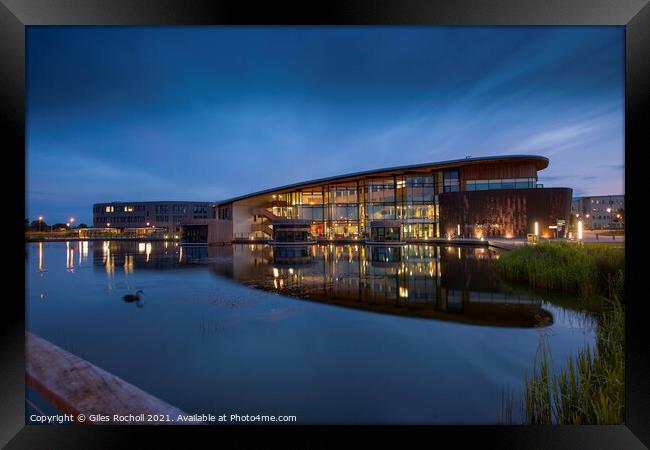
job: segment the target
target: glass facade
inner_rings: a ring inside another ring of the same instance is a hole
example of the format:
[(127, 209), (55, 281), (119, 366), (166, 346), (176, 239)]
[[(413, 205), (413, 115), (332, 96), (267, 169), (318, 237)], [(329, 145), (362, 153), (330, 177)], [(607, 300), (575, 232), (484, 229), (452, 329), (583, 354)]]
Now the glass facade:
[(465, 188), (468, 191), (493, 190), (498, 189), (519, 189), (538, 188), (537, 179), (531, 177), (529, 178), (494, 179), (474, 180), (467, 180)]
[(305, 242), (309, 240), (310, 236), (308, 231), (298, 230), (283, 230), (281, 229), (274, 232), (274, 240), (278, 242)]
[(182, 230), (182, 241), (185, 243), (208, 243), (208, 225), (185, 225)]
[[(405, 225), (399, 230), (403, 236), (414, 238), (427, 238), (435, 236), (438, 211), (434, 172), (429, 174), (407, 175), (364, 179), (349, 183), (332, 184), (321, 187), (281, 194), (274, 196), (272, 211), (275, 216), (290, 219), (302, 219), (311, 222), (310, 233), (315, 237), (338, 239), (348, 239), (371, 238), (370, 222), (374, 220), (401, 220)], [(458, 171), (451, 171), (449, 184), (454, 184), (453, 180), (458, 181)]]
[(443, 172), (443, 192), (458, 192), (460, 189), (460, 179), (458, 170), (447, 170)]
[(446, 168), (425, 173), (405, 174), (365, 178), (349, 182), (333, 183), (317, 187), (274, 195), (272, 211), (275, 216), (290, 219), (302, 219), (310, 222), (310, 232), (313, 237), (337, 239), (372, 239), (370, 221), (393, 220), (400, 220), (399, 236), (408, 239), (428, 239), (440, 236), (439, 221), (440, 214), (439, 203), (439, 195), (450, 192), (486, 190), (491, 189), (515, 189), (536, 187), (537, 178), (525, 178), (478, 180), (464, 180), (461, 187), (461, 176), (459, 168)]
[(373, 241), (381, 242), (400, 241), (400, 227), (372, 227), (372, 235), (371, 237)]

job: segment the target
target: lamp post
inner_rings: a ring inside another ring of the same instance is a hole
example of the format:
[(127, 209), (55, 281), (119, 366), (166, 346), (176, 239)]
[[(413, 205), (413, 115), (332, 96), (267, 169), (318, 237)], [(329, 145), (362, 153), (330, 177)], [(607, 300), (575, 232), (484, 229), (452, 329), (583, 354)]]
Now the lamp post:
[(582, 243), (583, 235), (583, 224), (581, 220), (579, 220), (578, 223), (578, 240), (581, 244)]
[[(608, 227), (612, 228), (612, 219), (611, 215), (607, 217), (609, 217), (609, 222)], [(608, 214), (610, 214), (612, 210), (611, 207), (608, 207), (606, 210)]]

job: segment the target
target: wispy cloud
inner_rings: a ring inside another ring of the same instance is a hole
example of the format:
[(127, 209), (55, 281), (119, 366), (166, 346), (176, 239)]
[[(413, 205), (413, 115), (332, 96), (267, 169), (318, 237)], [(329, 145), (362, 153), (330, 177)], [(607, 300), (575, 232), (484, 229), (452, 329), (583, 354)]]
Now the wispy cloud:
[(215, 200), (278, 185), (349, 172), (404, 164), (498, 154), (541, 154), (551, 158), (550, 167), (539, 174), (546, 184), (567, 186), (592, 195), (623, 190), (623, 30), (615, 28), (525, 27), (491, 28), (382, 27), (292, 28), (219, 27), (149, 28), (44, 28), (28, 29), (27, 212), (68, 215), (71, 209), (90, 220), (92, 202), (108, 200), (194, 199)]

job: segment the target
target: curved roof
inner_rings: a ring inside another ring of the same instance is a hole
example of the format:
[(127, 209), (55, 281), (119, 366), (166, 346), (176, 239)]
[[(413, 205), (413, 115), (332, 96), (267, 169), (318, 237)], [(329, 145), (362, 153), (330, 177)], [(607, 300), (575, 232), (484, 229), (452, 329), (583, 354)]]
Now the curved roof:
[(354, 179), (372, 176), (378, 176), (382, 175), (387, 176), (399, 174), (417, 173), (426, 170), (440, 169), (478, 164), (496, 163), (506, 161), (526, 162), (527, 161), (534, 162), (538, 171), (547, 168), (550, 160), (546, 157), (535, 155), (509, 155), (505, 156), (498, 156), (476, 157), (451, 160), (439, 162), (400, 166), (370, 170), (294, 183), (287, 185), (267, 189), (215, 202), (218, 205), (230, 203), (248, 198), (271, 193), (280, 193), (306, 187), (314, 187), (329, 183), (350, 181)]

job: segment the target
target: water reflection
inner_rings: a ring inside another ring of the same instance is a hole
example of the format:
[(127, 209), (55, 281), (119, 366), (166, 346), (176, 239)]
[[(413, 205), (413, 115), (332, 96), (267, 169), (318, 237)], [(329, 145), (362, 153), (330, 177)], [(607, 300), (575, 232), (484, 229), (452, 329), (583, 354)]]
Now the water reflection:
[[(29, 330), (190, 413), (233, 411), (267, 411), (271, 414), (296, 414), (302, 423), (495, 423), (504, 386), (516, 393), (524, 389), (522, 373), (529, 371), (541, 336), (547, 337), (555, 360), (561, 362), (595, 340), (593, 328), (577, 310), (577, 300), (550, 298), (548, 293), (517, 295), (500, 281), (491, 268), (499, 252), (485, 248), (425, 245), (390, 247), (355, 245), (313, 245), (297, 248), (244, 244), (235, 246), (181, 247), (172, 242), (104, 241), (27, 243), (26, 325)], [(127, 301), (140, 290), (145, 292), (139, 310), (137, 300)], [(70, 253), (74, 247), (74, 271), (70, 271)], [(317, 392), (318, 402), (304, 402)]]
[(43, 242), (39, 242), (38, 245), (38, 271), (41, 273), (46, 271), (43, 264)]
[(71, 272), (74, 272), (74, 247), (72, 246), (71, 245), (70, 241), (66, 241), (66, 269)]
[[(371, 246), (360, 245), (316, 245), (293, 247), (274, 247), (256, 244), (243, 244), (228, 246), (181, 246), (164, 242), (83, 241), (78, 243), (66, 243), (66, 271), (75, 271), (75, 247), (78, 253), (77, 266), (81, 266), (88, 258), (89, 246), (92, 250), (93, 269), (106, 273), (110, 289), (117, 269), (127, 278), (141, 270), (183, 270), (209, 267), (214, 274), (227, 277), (245, 285), (297, 298), (359, 309), (399, 315), (446, 320), (472, 324), (519, 327), (543, 327), (553, 324), (553, 315), (542, 307), (543, 298), (529, 293), (516, 293), (502, 284), (493, 269), (493, 263), (500, 255), (499, 249), (442, 245)], [(43, 273), (44, 245), (38, 243), (38, 270)]]
[(92, 248), (93, 258), (93, 267), (97, 270), (103, 270), (110, 276), (114, 275), (116, 268), (122, 268), (125, 274), (132, 274), (139, 270), (166, 270), (182, 268), (186, 266), (186, 261), (182, 261), (185, 253), (183, 247), (175, 245), (170, 245), (166, 242), (107, 241), (92, 241), (90, 244)]
[(427, 245), (386, 246), (340, 245), (330, 244), (296, 247), (274, 247), (258, 245), (237, 245), (221, 247), (204, 247), (202, 259), (212, 260), (211, 267), (216, 274), (227, 276), (247, 285), (295, 297), (338, 305), (393, 314), (450, 320), (473, 324), (524, 327), (548, 326), (553, 323), (552, 315), (542, 308), (542, 298), (533, 295), (508, 292), (501, 284), (491, 265), (499, 255), (499, 251), (487, 248)]

